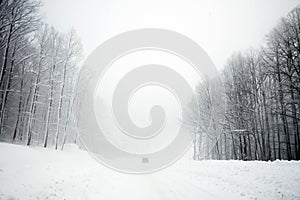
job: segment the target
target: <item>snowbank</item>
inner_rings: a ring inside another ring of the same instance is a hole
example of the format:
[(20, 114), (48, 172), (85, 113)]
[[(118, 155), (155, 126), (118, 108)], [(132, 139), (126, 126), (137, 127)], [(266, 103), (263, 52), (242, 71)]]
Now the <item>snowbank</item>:
[(25, 199), (68, 199), (72, 200), (91, 199), (101, 200), (122, 199), (154, 200), (158, 199), (169, 200), (229, 199), (300, 199), (300, 162), (294, 161), (290, 162), (286, 161), (266, 162), (254, 161), (245, 162), (241, 161), (194, 161), (183, 159), (167, 169), (148, 175), (129, 175), (113, 171), (103, 166), (91, 158), (88, 153), (80, 150), (75, 145), (67, 145), (63, 152), (35, 147), (29, 147), (0, 143), (0, 199)]

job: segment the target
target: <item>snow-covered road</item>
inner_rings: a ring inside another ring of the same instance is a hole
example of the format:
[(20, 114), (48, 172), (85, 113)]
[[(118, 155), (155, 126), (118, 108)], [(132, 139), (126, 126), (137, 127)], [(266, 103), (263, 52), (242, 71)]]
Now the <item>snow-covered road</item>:
[(74, 200), (78, 199), (115, 200), (125, 199), (134, 200), (167, 200), (234, 199), (300, 199), (300, 162), (287, 162), (283, 161), (269, 162), (213, 161), (194, 161), (184, 158), (168, 168), (153, 174), (143, 175), (132, 175), (116, 172), (104, 167), (93, 159), (85, 152), (69, 144), (63, 152), (35, 147), (29, 147), (0, 143), (0, 199), (20, 199), (24, 200), (43, 199), (67, 199)]

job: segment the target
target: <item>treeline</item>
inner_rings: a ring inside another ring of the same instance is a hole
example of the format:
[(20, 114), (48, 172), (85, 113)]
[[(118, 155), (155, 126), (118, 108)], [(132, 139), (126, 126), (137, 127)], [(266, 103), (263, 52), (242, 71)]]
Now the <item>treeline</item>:
[(76, 77), (78, 71), (77, 65), (81, 58), (81, 43), (77, 36), (75, 31), (71, 30), (66, 33), (61, 33), (44, 23), (39, 12), (41, 5), (41, 1), (31, 0), (11, 0), (9, 1), (3, 0), (0, 5), (0, 141), (19, 143), (29, 145), (34, 144), (46, 147), (51, 146), (56, 148), (62, 148), (64, 143), (68, 140), (74, 141), (77, 137), (73, 134), (77, 131), (72, 130), (75, 125), (71, 115), (74, 98)]
[[(220, 95), (215, 85), (214, 80), (209, 80), (200, 84), (197, 91), (199, 98), (198, 107), (200, 105), (201, 119), (194, 123), (195, 128), (194, 149), (194, 159), (228, 159), (251, 160), (273, 160), (277, 159), (296, 160), (300, 159), (300, 69), (300, 8), (296, 8), (280, 21), (278, 25), (267, 35), (265, 44), (260, 49), (243, 52), (235, 53), (228, 61), (222, 72), (222, 76), (224, 88), (224, 92)], [(226, 106), (225, 111), (221, 109), (221, 104), (225, 102)]]

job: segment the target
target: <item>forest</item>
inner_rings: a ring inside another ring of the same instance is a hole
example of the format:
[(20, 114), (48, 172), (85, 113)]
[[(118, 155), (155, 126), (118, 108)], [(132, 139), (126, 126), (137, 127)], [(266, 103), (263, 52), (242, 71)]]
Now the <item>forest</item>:
[[(265, 42), (257, 49), (251, 49), (234, 53), (228, 60), (220, 75), (223, 82), (224, 92), (220, 95), (216, 87), (215, 80), (206, 80), (199, 84), (197, 90), (198, 102), (194, 102), (191, 107), (192, 112), (198, 106), (202, 113), (199, 121), (192, 115), (191, 119), (194, 129), (194, 160), (209, 159), (227, 159), (250, 160), (274, 160), (278, 159), (289, 160), (300, 160), (300, 97), (300, 8), (295, 8), (285, 17), (281, 19), (271, 32), (266, 35)], [(225, 115), (221, 106), (225, 101)]]
[[(300, 8), (296, 8), (283, 18), (273, 30), (266, 35), (265, 41), (260, 48), (234, 53), (229, 59), (220, 74), (223, 82), (224, 90), (219, 94), (213, 80), (206, 80), (200, 83), (197, 89), (197, 102), (191, 103), (191, 120), (194, 132), (193, 137), (194, 160), (210, 159), (267, 160), (283, 159), (288, 160), (300, 160), (300, 12)], [(79, 77), (79, 64), (83, 58), (81, 42), (75, 30), (71, 29), (64, 33), (45, 23), (40, 13), (40, 9), (42, 5), (41, 1), (16, 0), (12, 1), (2, 1), (0, 5), (0, 127), (0, 141), (28, 145), (37, 145), (62, 149), (66, 142), (77, 142), (76, 119), (73, 114), (73, 106), (78, 88), (77, 84)], [(201, 109), (201, 116), (199, 120), (193, 120), (193, 109)], [(225, 101), (225, 112), (220, 108)]]
[(57, 149), (61, 149), (66, 141), (74, 142), (76, 138), (74, 121), (71, 115), (78, 69), (78, 64), (82, 58), (82, 48), (80, 40), (75, 30), (71, 29), (65, 33), (60, 32), (53, 27), (48, 25), (44, 21), (40, 11), (42, 5), (41, 1), (15, 0), (13, 1), (1, 1), (0, 8), (0, 108), (0, 141), (28, 145), (39, 145), (45, 147), (51, 146)]

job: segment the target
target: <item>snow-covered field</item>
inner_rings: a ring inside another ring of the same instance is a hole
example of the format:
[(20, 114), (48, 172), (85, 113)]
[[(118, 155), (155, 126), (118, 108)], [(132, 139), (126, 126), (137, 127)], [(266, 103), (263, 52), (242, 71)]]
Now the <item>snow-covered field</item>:
[(90, 157), (88, 153), (80, 150), (75, 145), (68, 145), (63, 152), (35, 147), (29, 147), (0, 143), (0, 199), (19, 200), (67, 199), (74, 200), (78, 199), (113, 200), (127, 199), (132, 200), (155, 200), (159, 199), (166, 200), (234, 199), (300, 199), (300, 162), (289, 162), (285, 161), (267, 162), (218, 161), (194, 161), (184, 158), (169, 168), (153, 174), (143, 175), (129, 175), (113, 171), (103, 166)]

